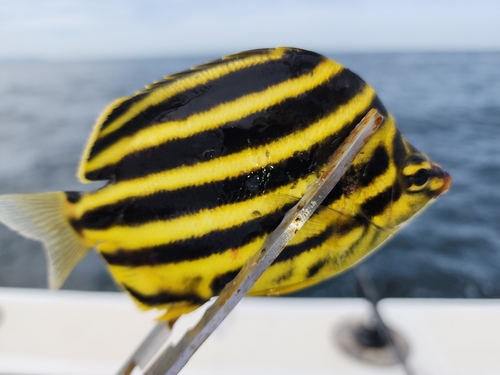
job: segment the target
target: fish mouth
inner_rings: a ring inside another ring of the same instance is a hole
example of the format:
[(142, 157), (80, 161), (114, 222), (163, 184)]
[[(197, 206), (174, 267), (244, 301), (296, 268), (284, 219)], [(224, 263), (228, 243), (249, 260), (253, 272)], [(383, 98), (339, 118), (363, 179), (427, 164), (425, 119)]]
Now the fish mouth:
[(433, 191), (435, 197), (445, 193), (449, 190), (451, 185), (452, 179), (449, 173), (444, 170), (440, 165), (436, 163), (432, 163), (432, 169), (433, 175), (442, 180), (443, 181), (441, 186)]

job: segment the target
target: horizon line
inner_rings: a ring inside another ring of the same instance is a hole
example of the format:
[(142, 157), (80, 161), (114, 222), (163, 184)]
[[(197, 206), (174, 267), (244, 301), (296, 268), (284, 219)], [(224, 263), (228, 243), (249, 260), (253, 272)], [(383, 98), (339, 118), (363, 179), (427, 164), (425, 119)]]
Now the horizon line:
[[(107, 56), (93, 56), (86, 57), (82, 56), (74, 57), (52, 57), (30, 56), (0, 56), (0, 63), (27, 62), (54, 63), (89, 62), (113, 62), (139, 60), (176, 60), (198, 58), (203, 57), (216, 59), (220, 57), (245, 51), (247, 50), (239, 50), (235, 52), (225, 52), (227, 53), (200, 51), (202, 52), (173, 53), (170, 55), (147, 55), (149, 54)], [(438, 49), (433, 48), (429, 49), (417, 49), (399, 50), (395, 49), (367, 50), (329, 50), (322, 49), (320, 53), (317, 48), (315, 51), (326, 56), (331, 56), (332, 54), (347, 55), (368, 54), (372, 55), (383, 54), (440, 54), (485, 53), (500, 53), (500, 48), (462, 49)]]

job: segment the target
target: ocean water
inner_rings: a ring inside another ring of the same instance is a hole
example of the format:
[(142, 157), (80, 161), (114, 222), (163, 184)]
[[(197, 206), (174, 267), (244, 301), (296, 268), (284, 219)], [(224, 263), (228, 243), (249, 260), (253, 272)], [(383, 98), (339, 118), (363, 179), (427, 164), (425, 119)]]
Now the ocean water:
[[(408, 140), (451, 173), (453, 182), (450, 192), (441, 198), (380, 250), (362, 263), (363, 271), (370, 275), (382, 297), (441, 297), (500, 298), (500, 53), (405, 53), (401, 54), (332, 54), (328, 55), (356, 72), (375, 88), (386, 106), (394, 115), (401, 130)], [(166, 75), (199, 64), (217, 56), (206, 56), (197, 58), (96, 62), (0, 62), (0, 194), (63, 190), (92, 189), (100, 185), (81, 185), (74, 176), (81, 153), (96, 117), (115, 98), (131, 94), (145, 85)], [(46, 284), (45, 259), (40, 244), (23, 238), (0, 225), (0, 286), (45, 288)], [(117, 290), (98, 256), (92, 252), (77, 267), (65, 285), (67, 289), (92, 290)], [(348, 272), (294, 295), (299, 296), (357, 296), (359, 292), (354, 272)]]

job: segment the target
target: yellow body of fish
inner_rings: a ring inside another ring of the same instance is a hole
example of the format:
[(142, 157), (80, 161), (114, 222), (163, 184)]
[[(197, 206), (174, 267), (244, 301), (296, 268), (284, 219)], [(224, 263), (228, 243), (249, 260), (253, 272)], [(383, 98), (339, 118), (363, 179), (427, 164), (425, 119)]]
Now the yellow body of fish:
[(78, 173), (82, 182), (105, 180), (109, 182), (102, 189), (87, 193), (65, 192), (0, 196), (0, 220), (20, 233), (43, 242), (48, 253), (50, 287), (60, 287), (73, 268), (90, 249), (95, 247), (107, 263), (111, 274), (140, 307), (166, 309), (165, 319), (173, 319), (216, 295), (239, 270), (323, 170), (329, 158), (362, 117), (373, 107), (387, 118), (357, 157), (353, 164), (319, 209), (252, 288), (251, 295), (270, 295), (290, 292), (309, 286), (347, 269), (385, 241), (407, 221), (448, 188), (451, 180), (447, 173), (408, 143), (400, 134), (391, 115), (387, 112), (371, 87), (351, 71), (317, 53), (291, 48), (278, 48), (244, 52), (167, 77), (131, 97), (116, 101), (100, 117), (91, 136)]

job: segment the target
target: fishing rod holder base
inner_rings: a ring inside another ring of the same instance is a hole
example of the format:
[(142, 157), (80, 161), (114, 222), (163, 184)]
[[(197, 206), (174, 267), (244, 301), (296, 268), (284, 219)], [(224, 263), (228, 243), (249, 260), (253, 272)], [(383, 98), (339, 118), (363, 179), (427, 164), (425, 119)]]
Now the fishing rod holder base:
[[(389, 340), (374, 318), (368, 321), (360, 319), (351, 319), (338, 327), (335, 333), (335, 341), (347, 354), (365, 363), (381, 366), (388, 366), (400, 364), (400, 360)], [(386, 328), (386, 332), (391, 335), (391, 339), (398, 347), (405, 360), (409, 353), (409, 347), (407, 342), (402, 335), (390, 328)]]

